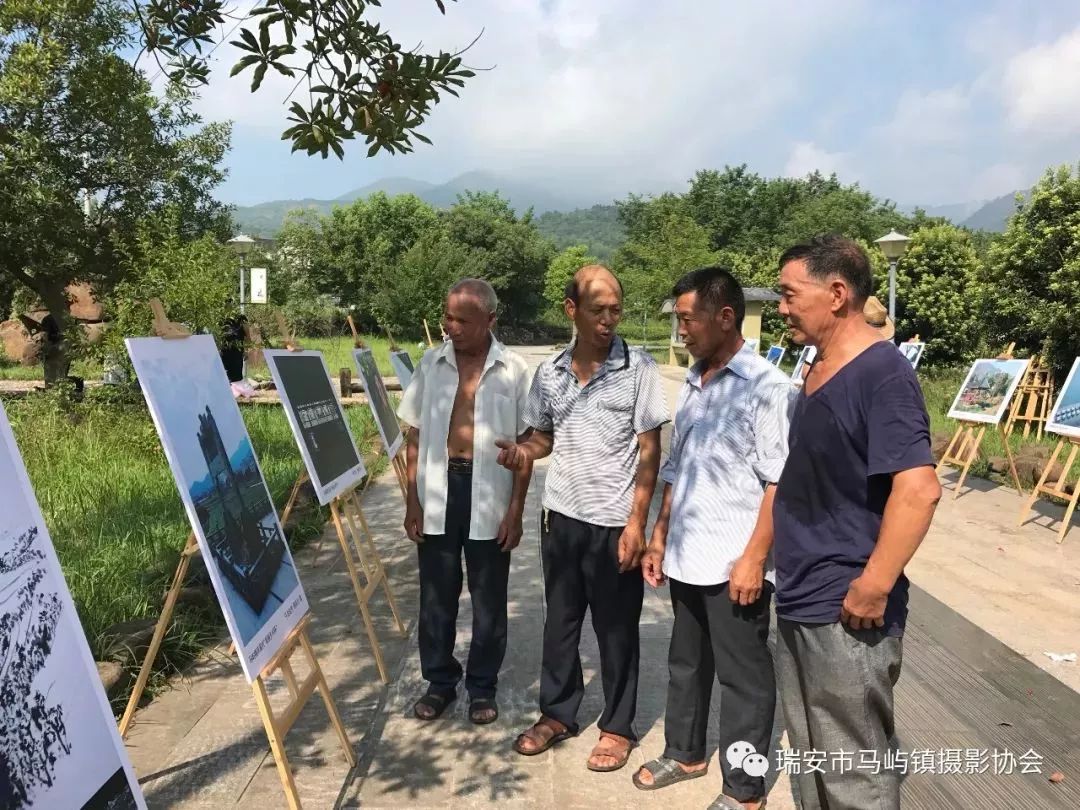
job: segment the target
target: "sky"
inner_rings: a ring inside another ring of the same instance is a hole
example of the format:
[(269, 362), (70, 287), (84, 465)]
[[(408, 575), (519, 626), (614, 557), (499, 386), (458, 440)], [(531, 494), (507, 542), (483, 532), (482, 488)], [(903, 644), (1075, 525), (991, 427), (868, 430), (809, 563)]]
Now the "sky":
[(214, 51), (214, 74), (197, 107), (207, 120), (232, 120), (236, 129), (221, 198), (236, 204), (305, 197), (332, 198), (384, 177), (405, 176), (439, 183), (476, 169), (556, 187), (592, 188), (598, 200), (684, 188), (697, 170), (744, 163), (763, 176), (800, 176), (817, 169), (904, 204), (934, 205), (988, 199), (1030, 185), (1050, 166), (1080, 159), (1080, 7), (1074, 2), (878, 2), (858, 0), (744, 3), (676, 0), (458, 0), (441, 16), (433, 0), (387, 0), (374, 14), (406, 46), (422, 41), (424, 49), (458, 50), (483, 33), (464, 60), (479, 73), (460, 93), (435, 107), (423, 131), (435, 145), (418, 144), (414, 155), (367, 158), (362, 140), (347, 145), (344, 161), (294, 154), (279, 134), (287, 127), (284, 100), (294, 82), (271, 71), (258, 94), (248, 92), (249, 72), (228, 79), (238, 51), (226, 44)]

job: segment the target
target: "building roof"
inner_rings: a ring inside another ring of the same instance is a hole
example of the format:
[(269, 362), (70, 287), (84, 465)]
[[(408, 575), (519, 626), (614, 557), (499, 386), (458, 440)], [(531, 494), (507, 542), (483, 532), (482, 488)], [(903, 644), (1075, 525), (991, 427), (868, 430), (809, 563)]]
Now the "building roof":
[[(767, 288), (755, 287), (745, 287), (743, 290), (745, 300), (749, 302), (778, 302), (780, 298), (779, 294)], [(668, 314), (672, 312), (674, 307), (674, 299), (669, 298), (664, 301), (661, 310), (661, 314)]]

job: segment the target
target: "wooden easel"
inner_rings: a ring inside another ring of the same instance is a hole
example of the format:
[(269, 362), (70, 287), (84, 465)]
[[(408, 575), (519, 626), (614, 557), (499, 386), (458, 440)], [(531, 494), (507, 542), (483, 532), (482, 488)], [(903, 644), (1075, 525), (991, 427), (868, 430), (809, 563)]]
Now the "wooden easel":
[[(278, 651), (252, 682), (252, 689), (274, 758), (289, 808), (299, 810), (302, 805), (284, 746), (284, 738), (295, 723), (308, 700), (318, 688), (351, 769), (356, 767), (357, 759), (307, 634), (311, 616), (309, 612), (291, 631)], [(188, 537), (135, 687), (119, 726), (121, 737), (125, 736), (146, 685), (151, 668), (171, 619), (175, 604), (192, 558), (199, 549), (193, 532)], [(191, 336), (188, 330), (167, 320), (159, 299), (151, 299), (150, 305), (154, 315), (154, 334), (167, 339), (182, 339)], [(266, 689), (266, 680), (280, 670), (290, 695), (290, 701), (280, 715), (275, 712)], [(309, 672), (302, 684), (298, 682), (292, 664), (292, 656), (302, 648), (308, 660)]]
[[(1059, 440), (1053, 453), (1048, 460), (1034, 489), (1021, 511), (1018, 525), (1022, 525), (1040, 495), (1059, 498), (1067, 502), (1067, 506), (1058, 535), (1058, 544), (1062, 543), (1070, 526), (1070, 522), (1080, 496), (1080, 474), (1070, 494), (1066, 489), (1069, 475), (1080, 451), (1080, 438), (1063, 436)], [(1067, 445), (1071, 446), (1059, 479), (1051, 484), (1047, 480), (1061, 453)]]
[[(953, 499), (957, 498), (972, 464), (979, 455), (979, 449), (987, 428), (985, 423), (958, 421), (959, 423), (955, 432), (938, 463), (939, 466), (950, 465), (960, 469), (961, 473), (954, 490)], [(1013, 455), (1003, 428), (999, 423), (998, 430), (1002, 439), (1012, 476), (1019, 493), (1023, 494), (1024, 490), (1020, 482)]]
[(427, 320), (423, 318), (423, 324), (426, 336), (427, 343), (429, 348), (433, 348), (435, 344), (433, 342)]
[(1045, 426), (1048, 421), (1053, 400), (1054, 390), (1052, 375), (1050, 369), (1044, 365), (1039, 357), (1035, 356), (1031, 360), (1027, 370), (1011, 404), (1005, 430), (1006, 435), (1011, 435), (1018, 421), (1024, 424), (1023, 437), (1028, 438), (1034, 425), (1036, 432), (1036, 438), (1041, 440)]

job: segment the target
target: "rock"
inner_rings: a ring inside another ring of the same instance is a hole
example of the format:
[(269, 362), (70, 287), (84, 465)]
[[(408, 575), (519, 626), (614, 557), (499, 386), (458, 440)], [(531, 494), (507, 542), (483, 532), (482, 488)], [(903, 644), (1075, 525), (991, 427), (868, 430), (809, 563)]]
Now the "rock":
[(991, 472), (999, 474), (1009, 474), (1008, 460), (1002, 456), (993, 456), (988, 459), (988, 465)]
[(933, 434), (932, 441), (932, 457), (939, 460), (943, 455), (952, 437), (950, 433), (939, 433)]
[(92, 345), (100, 342), (108, 325), (102, 321), (95, 323), (85, 323), (81, 324), (82, 331), (86, 342)]
[(1042, 459), (1046, 459), (1050, 457), (1052, 450), (1051, 446), (1043, 444), (1036, 444), (1028, 447), (1027, 450), (1028, 454)]
[(119, 697), (125, 689), (129, 680), (127, 672), (122, 665), (114, 661), (97, 661), (96, 664), (99, 677), (110, 701)]
[(105, 660), (137, 666), (145, 656), (152, 638), (156, 624), (156, 619), (138, 619), (117, 623), (106, 629), (102, 634), (103, 646), (103, 656)]
[(0, 339), (3, 343), (4, 352), (8, 359), (24, 366), (33, 366), (40, 363), (40, 350), (41, 342), (40, 338), (32, 336), (20, 320), (7, 320), (0, 323)]
[(217, 599), (210, 585), (186, 585), (180, 589), (177, 598), (177, 605), (185, 605), (202, 610), (211, 610), (217, 607)]
[(71, 316), (77, 320), (94, 322), (102, 320), (103, 314), (102, 306), (95, 300), (91, 285), (84, 283), (68, 285), (66, 291), (71, 301), (69, 309)]
[(1042, 471), (1043, 461), (1040, 459), (1026, 455), (1016, 458), (1015, 463), (1016, 470), (1021, 482), (1025, 487), (1029, 487), (1033, 485), (1037, 482)]

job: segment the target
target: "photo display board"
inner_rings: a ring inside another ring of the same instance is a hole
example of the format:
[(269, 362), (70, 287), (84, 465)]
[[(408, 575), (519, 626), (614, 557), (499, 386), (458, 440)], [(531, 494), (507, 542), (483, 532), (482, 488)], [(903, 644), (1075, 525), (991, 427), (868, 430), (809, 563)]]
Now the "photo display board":
[(232, 637), (246, 678), (251, 683), (260, 673), (310, 608), (237, 403), (234, 399), (212, 336), (198, 335), (181, 339), (127, 338), (125, 342)]
[(998, 424), (1006, 411), (1014, 393), (1026, 370), (1029, 360), (1025, 359), (1000, 360), (995, 359), (979, 359), (973, 363), (948, 413), (949, 418), (993, 424)]
[(397, 455), (403, 442), (403, 437), (396, 414), (391, 405), (386, 387), (377, 367), (371, 348), (360, 348), (353, 351), (354, 361), (362, 380), (372, 414), (388, 456), (392, 458)]
[(326, 505), (334, 498), (360, 483), (367, 473), (349, 429), (341, 403), (335, 393), (323, 355), (318, 351), (294, 351), (266, 348), (264, 355), (320, 504)]
[(1080, 372), (1080, 358), (1076, 358), (1052, 411), (1046, 427), (1047, 431), (1062, 435), (1080, 438)]
[(391, 351), (389, 356), (391, 365), (399, 381), (402, 391), (407, 390), (415, 371), (412, 359), (409, 353), (403, 350)]
[(124, 747), (112, 712), (5, 411), (0, 406), (0, 492), (4, 501), (0, 517), (0, 664), (0, 808), (36, 809), (67, 808), (122, 810), (147, 807)]

